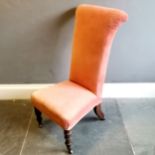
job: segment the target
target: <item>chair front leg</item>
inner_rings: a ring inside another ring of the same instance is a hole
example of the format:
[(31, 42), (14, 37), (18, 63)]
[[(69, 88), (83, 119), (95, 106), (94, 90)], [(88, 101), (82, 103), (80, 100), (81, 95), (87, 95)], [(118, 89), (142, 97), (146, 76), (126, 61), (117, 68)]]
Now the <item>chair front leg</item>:
[(66, 145), (68, 153), (71, 154), (73, 153), (73, 151), (71, 147), (71, 130), (64, 130), (65, 146)]
[(40, 128), (42, 128), (42, 119), (41, 112), (36, 108), (34, 108), (37, 121)]
[(94, 111), (97, 116), (100, 120), (105, 120), (104, 113), (103, 113), (101, 108), (101, 104), (98, 105), (94, 107)]

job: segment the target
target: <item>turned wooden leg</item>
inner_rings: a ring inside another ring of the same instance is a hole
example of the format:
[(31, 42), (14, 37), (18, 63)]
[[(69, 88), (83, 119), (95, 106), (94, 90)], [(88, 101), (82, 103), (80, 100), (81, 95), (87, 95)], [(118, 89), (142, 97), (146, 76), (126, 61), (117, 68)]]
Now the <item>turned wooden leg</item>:
[(94, 107), (94, 111), (97, 116), (100, 120), (105, 120), (104, 115), (103, 111), (102, 113), (101, 105), (100, 104)]
[(69, 155), (70, 154), (74, 153), (73, 152), (72, 148), (71, 147), (71, 130), (64, 130), (65, 146), (66, 145)]
[(41, 112), (36, 108), (34, 108), (36, 117), (38, 123), (40, 128), (42, 128), (42, 119)]

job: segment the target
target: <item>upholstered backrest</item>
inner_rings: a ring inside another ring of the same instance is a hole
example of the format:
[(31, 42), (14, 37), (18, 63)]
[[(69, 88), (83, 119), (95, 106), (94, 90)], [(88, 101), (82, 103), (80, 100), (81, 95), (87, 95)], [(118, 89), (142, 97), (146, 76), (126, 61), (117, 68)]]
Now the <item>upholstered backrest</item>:
[(70, 80), (83, 86), (90, 90), (98, 96), (100, 96), (101, 95), (102, 87), (105, 77), (106, 69), (110, 50), (113, 39), (121, 23), (127, 20), (127, 14), (121, 10), (103, 7), (91, 5), (81, 5), (77, 8), (76, 13), (76, 17), (74, 33), (73, 48), (72, 55), (72, 59), (70, 75)]

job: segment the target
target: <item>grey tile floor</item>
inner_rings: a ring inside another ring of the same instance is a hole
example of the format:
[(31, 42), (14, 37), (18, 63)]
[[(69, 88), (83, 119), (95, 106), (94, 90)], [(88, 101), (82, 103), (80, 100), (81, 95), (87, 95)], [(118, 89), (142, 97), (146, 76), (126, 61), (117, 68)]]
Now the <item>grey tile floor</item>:
[[(155, 99), (104, 99), (102, 106), (104, 113), (105, 111), (106, 119), (105, 121), (101, 121), (97, 119), (93, 112), (91, 112), (77, 124), (73, 130), (73, 136), (72, 134), (74, 154), (77, 155), (155, 155)], [(54, 123), (48, 120), (48, 118), (44, 115), (44, 126), (42, 129), (38, 128), (33, 110), (30, 101), (22, 101), (18, 100), (14, 102), (12, 101), (0, 101), (0, 155), (67, 155), (63, 137), (63, 133), (60, 127), (59, 127)]]

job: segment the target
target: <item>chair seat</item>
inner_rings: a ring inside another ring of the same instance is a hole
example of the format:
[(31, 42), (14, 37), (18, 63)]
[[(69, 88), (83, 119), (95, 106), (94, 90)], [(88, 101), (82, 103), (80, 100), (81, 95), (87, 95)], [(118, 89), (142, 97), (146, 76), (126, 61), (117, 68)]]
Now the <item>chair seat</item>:
[(46, 114), (49, 118), (57, 123), (63, 128), (66, 130), (70, 129), (85, 115), (95, 106), (101, 102), (100, 98), (98, 97), (90, 91), (79, 85), (73, 82), (69, 81), (63, 81), (63, 82), (56, 84), (57, 85), (47, 87), (34, 92), (31, 97), (32, 99), (32, 103), (37, 109)]

